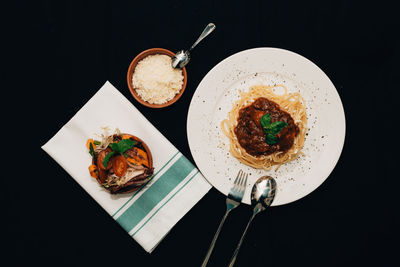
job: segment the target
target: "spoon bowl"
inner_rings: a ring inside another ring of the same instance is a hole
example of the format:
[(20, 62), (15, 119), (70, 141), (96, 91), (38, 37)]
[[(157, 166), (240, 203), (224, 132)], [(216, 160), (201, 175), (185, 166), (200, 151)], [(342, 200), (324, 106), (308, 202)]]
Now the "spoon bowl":
[(190, 60), (190, 52), (196, 45), (213, 31), (214, 31), (216, 27), (214, 23), (209, 23), (205, 28), (199, 37), (193, 45), (187, 51), (181, 50), (175, 54), (175, 55), (172, 60), (171, 64), (173, 68), (182, 68), (186, 65), (187, 65)]
[(277, 185), (275, 179), (270, 176), (263, 176), (258, 179), (254, 185), (252, 189), (251, 196), (251, 203), (253, 207), (253, 210), (259, 203), (261, 207), (261, 210), (257, 210), (257, 213), (263, 210), (264, 210), (271, 205), (275, 197), (276, 189)]
[(172, 61), (171, 63), (173, 68), (183, 68), (189, 62), (190, 58), (190, 52), (188, 51), (181, 50), (177, 52), (172, 59)]

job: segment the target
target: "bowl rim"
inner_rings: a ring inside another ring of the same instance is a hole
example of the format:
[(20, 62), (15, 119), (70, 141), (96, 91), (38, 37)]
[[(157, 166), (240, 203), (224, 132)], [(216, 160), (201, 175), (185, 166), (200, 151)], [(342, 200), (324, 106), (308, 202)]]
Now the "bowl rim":
[(152, 104), (144, 100), (137, 94), (136, 90), (133, 86), (132, 81), (132, 77), (135, 69), (139, 61), (150, 55), (161, 54), (167, 55), (171, 57), (171, 58), (176, 54), (171, 51), (163, 48), (152, 48), (145, 50), (138, 54), (131, 62), (128, 69), (127, 74), (127, 82), (129, 90), (132, 95), (135, 99), (137, 101), (141, 104), (148, 107), (153, 108), (163, 108), (171, 105), (177, 101), (181, 97), (184, 92), (186, 88), (187, 82), (187, 72), (185, 66), (182, 70), (184, 78), (183, 84), (181, 90), (170, 100), (165, 103), (161, 104)]

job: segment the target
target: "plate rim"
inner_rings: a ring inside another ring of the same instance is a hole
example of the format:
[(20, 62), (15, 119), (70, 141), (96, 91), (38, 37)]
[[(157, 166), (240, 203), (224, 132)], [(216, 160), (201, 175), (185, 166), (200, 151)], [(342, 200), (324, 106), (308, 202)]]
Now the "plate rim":
[[(341, 132), (340, 141), (339, 139), (335, 157), (330, 165), (325, 169), (324, 176), (312, 187), (307, 192), (292, 200), (287, 202), (278, 204), (272, 203), (272, 206), (279, 206), (289, 204), (299, 200), (309, 195), (325, 182), (335, 168), (342, 154), (346, 137), (346, 118), (343, 103), (337, 90), (334, 84), (327, 74), (316, 64), (309, 59), (295, 52), (286, 49), (274, 47), (256, 47), (254, 48), (246, 49), (235, 53), (225, 58), (219, 62), (205, 74), (197, 86), (192, 96), (189, 106), (186, 124), (187, 138), (191, 154), (200, 172), (201, 172), (200, 166), (198, 160), (195, 155), (193, 145), (190, 140), (190, 132), (189, 127), (192, 111), (194, 104), (194, 100), (199, 88), (208, 75), (227, 61), (234, 57), (241, 56), (239, 55), (253, 52), (256, 50), (268, 50), (273, 52), (276, 51), (280, 53), (286, 53), (296, 57), (300, 57), (300, 58), (320, 71), (334, 89), (333, 92), (338, 101), (338, 111), (340, 114), (341, 119), (343, 123), (342, 127), (344, 132)], [(208, 183), (224, 195), (227, 195), (217, 187), (203, 174)], [(241, 203), (248, 204), (245, 201)], [(240, 79), (238, 77), (235, 82)]]

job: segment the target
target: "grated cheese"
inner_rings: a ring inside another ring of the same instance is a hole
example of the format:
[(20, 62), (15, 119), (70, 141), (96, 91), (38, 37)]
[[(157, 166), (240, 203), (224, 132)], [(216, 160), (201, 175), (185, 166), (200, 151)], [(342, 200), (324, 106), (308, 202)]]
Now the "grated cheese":
[(166, 55), (156, 54), (158, 55), (150, 55), (139, 61), (135, 69), (132, 79), (133, 86), (140, 97), (144, 100), (152, 104), (163, 104), (174, 98), (174, 97), (182, 88), (184, 76), (183, 75), (182, 70), (173, 68), (171, 65), (172, 58)]

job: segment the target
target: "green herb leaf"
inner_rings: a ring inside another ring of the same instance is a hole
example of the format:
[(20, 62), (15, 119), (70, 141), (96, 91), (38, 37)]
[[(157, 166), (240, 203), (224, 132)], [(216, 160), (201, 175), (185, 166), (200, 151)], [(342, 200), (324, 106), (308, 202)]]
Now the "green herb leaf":
[(119, 152), (119, 148), (118, 143), (110, 143), (109, 145), (113, 151)]
[(260, 118), (260, 123), (263, 128), (268, 127), (270, 125), (271, 117), (269, 113), (268, 113), (264, 115)]
[(282, 129), (288, 125), (286, 122), (280, 121), (276, 121), (278, 122), (271, 123), (267, 128), (267, 129), (270, 133), (274, 134), (274, 135), (279, 133)]
[(113, 151), (117, 152), (122, 154), (123, 153), (127, 150), (133, 148), (136, 143), (134, 140), (129, 139), (126, 139), (122, 140), (118, 143), (111, 143), (110, 146)]
[(277, 135), (282, 129), (288, 125), (286, 122), (280, 121), (275, 122), (271, 123), (271, 115), (267, 113), (268, 114), (266, 114), (260, 118), (260, 123), (266, 135), (265, 140), (266, 143), (270, 145), (276, 144), (278, 141)]
[(265, 142), (270, 145), (276, 144), (278, 141), (278, 139), (276, 135), (269, 133), (266, 134)]
[(100, 141), (96, 140), (95, 140), (92, 142), (96, 145), (100, 145), (102, 143)]
[(106, 169), (108, 165), (108, 163), (109, 161), (112, 156), (117, 152), (114, 151), (112, 151), (106, 155), (103, 160), (103, 164)]
[(124, 139), (117, 143), (118, 147), (118, 152), (122, 154), (123, 153), (129, 149), (133, 148), (136, 143), (136, 141), (129, 139)]
[(109, 145), (110, 147), (113, 151), (109, 153), (104, 157), (103, 164), (106, 169), (110, 158), (116, 153), (124, 154), (127, 150), (132, 148), (136, 145), (136, 141), (129, 139), (124, 139), (117, 143), (112, 143)]
[(93, 158), (95, 155), (95, 154), (93, 146), (91, 142), (90, 141), (89, 148), (89, 153)]

